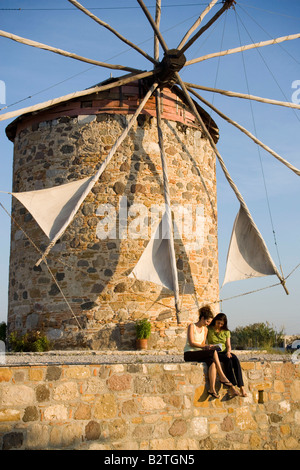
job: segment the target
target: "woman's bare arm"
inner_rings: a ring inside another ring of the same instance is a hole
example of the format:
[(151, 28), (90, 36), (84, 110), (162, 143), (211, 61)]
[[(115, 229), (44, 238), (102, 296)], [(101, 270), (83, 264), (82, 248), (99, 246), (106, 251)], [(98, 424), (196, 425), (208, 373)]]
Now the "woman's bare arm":
[(229, 357), (231, 357), (231, 341), (229, 336), (226, 340), (226, 355)]

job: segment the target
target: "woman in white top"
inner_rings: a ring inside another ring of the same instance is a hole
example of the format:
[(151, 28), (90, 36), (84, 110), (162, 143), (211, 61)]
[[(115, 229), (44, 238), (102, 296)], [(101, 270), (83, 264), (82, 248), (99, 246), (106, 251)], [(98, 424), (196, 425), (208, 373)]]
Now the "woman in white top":
[(217, 352), (218, 346), (216, 345), (206, 345), (206, 339), (208, 330), (207, 327), (211, 322), (213, 318), (213, 314), (209, 306), (205, 306), (199, 309), (199, 319), (197, 323), (193, 323), (188, 326), (187, 339), (184, 351), (184, 360), (188, 362), (205, 362), (208, 367), (208, 372), (210, 387), (208, 391), (208, 394), (215, 398), (220, 398), (215, 389), (216, 370), (220, 379), (220, 382), (231, 389), (234, 395), (238, 395), (238, 394), (233, 385), (224, 374), (219, 359)]

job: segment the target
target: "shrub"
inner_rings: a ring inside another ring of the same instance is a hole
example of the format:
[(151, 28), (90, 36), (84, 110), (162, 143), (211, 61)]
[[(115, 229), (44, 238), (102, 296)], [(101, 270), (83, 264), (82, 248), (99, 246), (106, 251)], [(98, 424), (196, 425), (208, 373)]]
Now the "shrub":
[(6, 332), (7, 326), (5, 322), (1, 322), (3, 323), (0, 323), (0, 341), (6, 342)]
[(14, 332), (10, 334), (9, 341), (13, 352), (40, 352), (49, 351), (51, 346), (50, 342), (46, 336), (39, 331), (33, 331), (27, 333), (23, 335), (19, 335), (18, 333)]
[(238, 327), (232, 332), (231, 336), (231, 340), (234, 347), (238, 349), (259, 348), (266, 349), (270, 348), (277, 347), (283, 342), (283, 330), (278, 332), (267, 322), (265, 323), (257, 323), (249, 325), (245, 327)]

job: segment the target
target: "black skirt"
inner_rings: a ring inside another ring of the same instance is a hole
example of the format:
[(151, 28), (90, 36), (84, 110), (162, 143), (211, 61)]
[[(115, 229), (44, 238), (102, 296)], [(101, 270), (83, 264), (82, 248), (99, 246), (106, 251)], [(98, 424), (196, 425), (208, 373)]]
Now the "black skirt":
[(184, 354), (184, 361), (189, 362), (205, 362), (209, 368), (214, 361), (213, 359), (214, 351), (215, 350), (210, 350), (200, 349), (196, 351), (185, 351)]
[(236, 355), (231, 353), (232, 358), (228, 358), (226, 354), (226, 351), (222, 352), (218, 352), (218, 356), (220, 361), (224, 366), (226, 376), (233, 385), (236, 385), (240, 387), (245, 385), (244, 384), (243, 377), (241, 368), (239, 360)]

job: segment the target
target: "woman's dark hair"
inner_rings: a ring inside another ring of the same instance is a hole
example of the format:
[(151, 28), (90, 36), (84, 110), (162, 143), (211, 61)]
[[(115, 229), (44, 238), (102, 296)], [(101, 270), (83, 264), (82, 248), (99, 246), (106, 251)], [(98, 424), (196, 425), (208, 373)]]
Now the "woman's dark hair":
[(228, 330), (227, 320), (227, 316), (223, 313), (218, 313), (213, 319), (210, 325), (211, 326), (213, 327), (218, 320), (224, 322), (224, 324), (221, 328), (221, 330)]
[(203, 318), (206, 320), (214, 317), (213, 313), (209, 305), (205, 305), (199, 309), (199, 321), (202, 317)]

